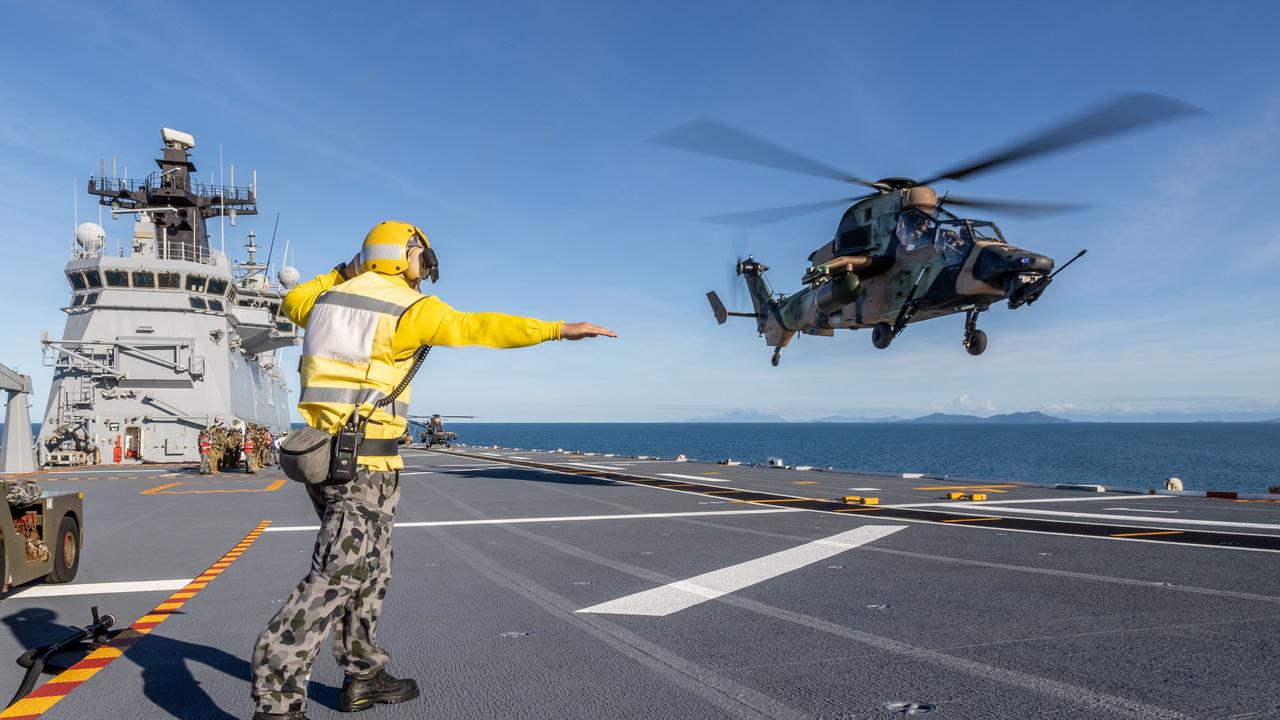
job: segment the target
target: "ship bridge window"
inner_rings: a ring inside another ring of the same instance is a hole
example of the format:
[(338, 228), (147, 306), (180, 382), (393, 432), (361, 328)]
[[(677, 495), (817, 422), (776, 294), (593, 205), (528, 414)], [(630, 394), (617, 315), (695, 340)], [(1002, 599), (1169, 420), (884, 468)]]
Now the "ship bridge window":
[(84, 301), (83, 305), (92, 305), (96, 304), (99, 297), (99, 292), (91, 292), (86, 295)]
[(216, 278), (212, 278), (208, 280), (207, 293), (221, 296), (226, 290), (228, 284), (226, 280)]
[(68, 278), (74, 290), (82, 290), (86, 289), (86, 285), (84, 277), (81, 272), (72, 272), (68, 274)]
[(190, 304), (193, 309), (205, 310), (209, 308), (203, 298), (191, 296), (189, 299)]
[(77, 307), (81, 306), (84, 302), (85, 296), (81, 294), (74, 294), (72, 300), (72, 306)]
[(132, 273), (132, 279), (133, 287), (138, 288), (154, 288), (156, 284), (156, 280), (155, 273), (150, 271), (136, 271)]
[(188, 275), (186, 282), (186, 290), (190, 292), (202, 292), (204, 291), (207, 279), (203, 276), (195, 275)]
[(98, 288), (102, 287), (101, 277), (97, 269), (87, 270), (84, 274), (88, 287), (93, 288)]
[(172, 272), (161, 272), (157, 274), (157, 287), (167, 289), (179, 289), (181, 286), (180, 273)]
[(208, 299), (208, 309), (219, 312), (222, 312), (224, 309), (223, 303), (219, 300), (215, 299)]
[(107, 287), (129, 287), (129, 272), (122, 270), (104, 270)]

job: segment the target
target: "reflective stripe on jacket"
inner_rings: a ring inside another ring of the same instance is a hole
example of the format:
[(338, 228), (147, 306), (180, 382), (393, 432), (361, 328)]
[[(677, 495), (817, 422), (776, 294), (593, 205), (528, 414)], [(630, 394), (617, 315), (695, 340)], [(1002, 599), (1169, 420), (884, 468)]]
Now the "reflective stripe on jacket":
[[(375, 402), (388, 396), (404, 377), (412, 364), (413, 353), (396, 358), (393, 341), (398, 323), (405, 310), (426, 296), (375, 272), (365, 272), (351, 280), (332, 287), (318, 297), (308, 319), (300, 366), (301, 380), (300, 414), (311, 427), (335, 433), (359, 405), (361, 417), (368, 418), (364, 436), (371, 439), (395, 439), (405, 432), (410, 391), (407, 387), (392, 405), (374, 409)], [(404, 465), (398, 456), (360, 456), (358, 461), (376, 470), (398, 469)]]

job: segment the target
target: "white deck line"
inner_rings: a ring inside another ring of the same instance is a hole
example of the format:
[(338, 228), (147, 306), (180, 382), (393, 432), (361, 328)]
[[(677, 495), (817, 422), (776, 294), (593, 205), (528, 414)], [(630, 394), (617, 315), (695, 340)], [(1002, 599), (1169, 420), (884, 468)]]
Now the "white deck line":
[[(1001, 507), (999, 511), (1008, 512), (1091, 519), (1137, 521), (1146, 521), (1160, 523), (1168, 525), (1187, 525), (1275, 530), (1280, 530), (1280, 524), (1255, 523), (1209, 520), (1201, 520), (1186, 518), (1153, 517), (1149, 516), (1105, 514), (1099, 513), (1075, 513), (1064, 511), (1042, 510), (1030, 508), (1012, 507)], [(979, 508), (988, 503), (968, 503), (968, 509)]]
[(18, 592), (7, 597), (8, 600), (30, 598), (60, 597), (82, 595), (169, 591), (181, 589), (190, 583), (191, 579), (172, 579), (144, 581), (88, 583), (60, 585), (40, 585)]
[(665, 616), (753, 585), (836, 555), (904, 529), (902, 525), (867, 525), (762, 557), (596, 605), (578, 610), (579, 613), (621, 614), (649, 616)]
[[(666, 513), (624, 514), (578, 516), (476, 519), (468, 520), (434, 521), (394, 523), (395, 528), (414, 527), (442, 527), (480, 525), (614, 520), (678, 518), (684, 517), (717, 516), (784, 513), (798, 511), (791, 508), (763, 508), (746, 510), (698, 511)], [(269, 526), (264, 532), (314, 532), (320, 529), (320, 525), (306, 526)]]
[(704, 482), (730, 482), (734, 478), (720, 478), (688, 475), (673, 473), (657, 473), (661, 477), (699, 481)]
[(414, 475), (431, 474), (435, 474), (431, 471), (424, 471), (420, 470), (406, 471), (402, 470), (399, 474), (402, 476)]
[(615, 471), (619, 471), (627, 468), (617, 466), (603, 465), (579, 462), (566, 463), (572, 467), (581, 467), (604, 470)]
[[(1005, 505), (1096, 501), (1117, 501), (1116, 496), (1109, 496), (1097, 497), (1091, 496), (1089, 497), (1048, 498), (999, 500), (973, 502), (969, 501), (957, 501), (888, 505), (884, 507), (899, 508), (941, 507), (954, 507), (971, 508), (995, 505)], [(1170, 496), (1148, 495), (1136, 495), (1136, 496), (1124, 498), (1124, 501), (1143, 499), (1157, 499)]]

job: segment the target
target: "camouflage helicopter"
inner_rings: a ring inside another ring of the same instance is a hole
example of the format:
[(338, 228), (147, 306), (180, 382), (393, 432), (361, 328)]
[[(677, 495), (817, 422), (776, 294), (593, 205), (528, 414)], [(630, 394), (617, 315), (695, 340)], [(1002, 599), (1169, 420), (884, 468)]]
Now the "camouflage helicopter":
[(1026, 159), (1195, 112), (1199, 109), (1175, 99), (1147, 93), (1126, 94), (1049, 130), (923, 180), (892, 176), (871, 182), (714, 121), (698, 120), (660, 134), (654, 142), (689, 151), (831, 179), (871, 188), (869, 195), (710, 217), (710, 221), (742, 227), (761, 225), (848, 204), (833, 238), (809, 254), (802, 289), (790, 295), (775, 294), (764, 275), (768, 268), (750, 256), (737, 262), (734, 273), (746, 283), (754, 311), (729, 312), (715, 291), (706, 294), (719, 325), (731, 317), (756, 318), (758, 332), (773, 349), (772, 365), (779, 365), (781, 351), (798, 333), (831, 337), (836, 329), (871, 328), (872, 345), (884, 350), (910, 323), (965, 312), (963, 346), (972, 355), (981, 355), (988, 345), (985, 332), (977, 328), (978, 316), (1003, 299), (1012, 310), (1038, 300), (1057, 274), (1086, 253), (1082, 250), (1055, 271), (1052, 258), (1010, 245), (994, 222), (957, 216), (946, 207), (966, 207), (1013, 215), (1032, 216), (1078, 209), (1076, 205), (962, 197), (947, 192), (941, 196), (930, 186), (944, 180), (960, 180)]
[[(476, 419), (476, 416), (449, 415), (432, 414), (434, 415), (412, 415), (406, 416), (410, 425), (415, 425), (424, 428), (419, 434), (419, 439), (427, 449), (441, 445), (450, 448), (452, 443), (457, 439), (456, 433), (444, 430), (444, 419)], [(410, 444), (410, 442), (403, 439), (401, 444)], [(409, 436), (410, 431), (407, 430), (405, 435)]]

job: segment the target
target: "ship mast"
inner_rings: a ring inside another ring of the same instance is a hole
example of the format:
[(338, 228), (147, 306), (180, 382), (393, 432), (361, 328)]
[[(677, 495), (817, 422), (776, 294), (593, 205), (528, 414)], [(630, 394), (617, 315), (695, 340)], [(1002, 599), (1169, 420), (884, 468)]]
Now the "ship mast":
[(158, 258), (204, 262), (208, 260), (210, 252), (206, 223), (207, 218), (229, 216), (233, 224), (237, 215), (257, 215), (256, 194), (254, 186), (216, 185), (202, 183), (195, 179), (196, 167), (191, 160), (191, 150), (196, 146), (193, 137), (186, 133), (166, 128), (161, 131), (164, 145), (161, 158), (156, 160), (159, 169), (140, 181), (125, 178), (91, 177), (88, 182), (88, 193), (99, 196), (99, 203), (110, 207), (113, 215), (132, 212), (150, 217), (156, 228)]

